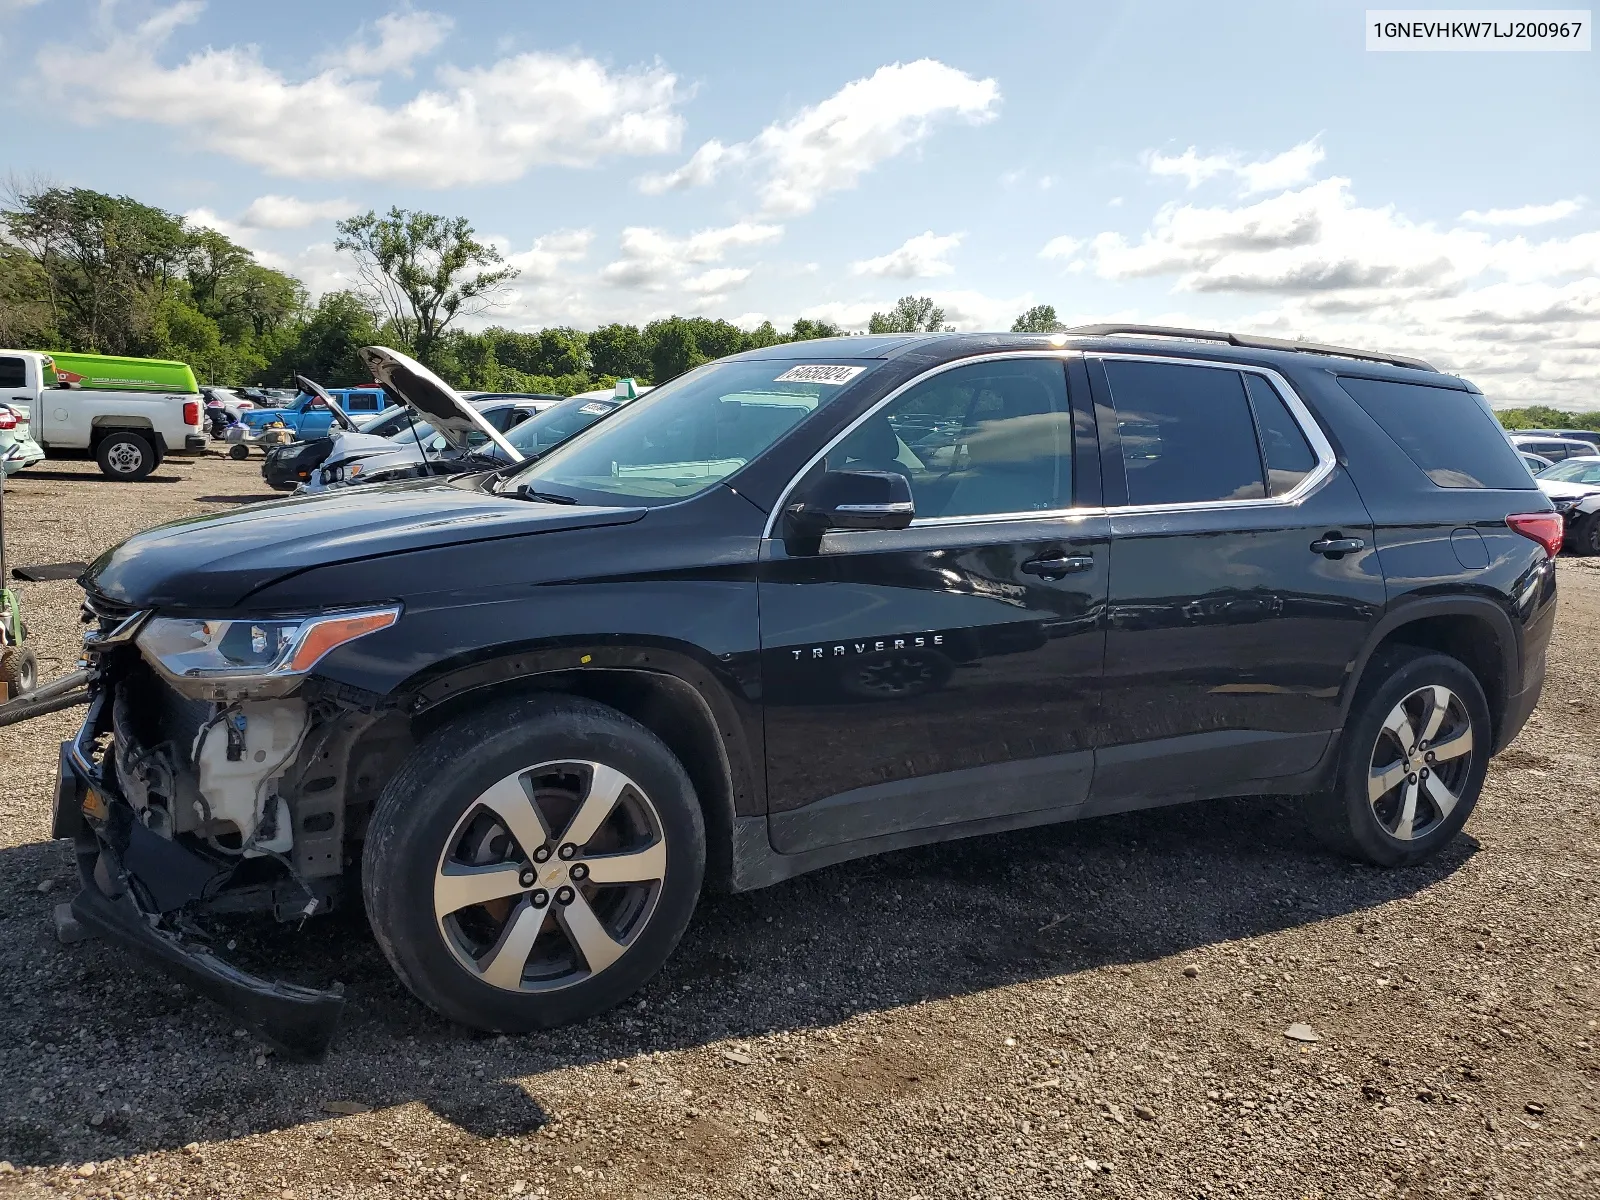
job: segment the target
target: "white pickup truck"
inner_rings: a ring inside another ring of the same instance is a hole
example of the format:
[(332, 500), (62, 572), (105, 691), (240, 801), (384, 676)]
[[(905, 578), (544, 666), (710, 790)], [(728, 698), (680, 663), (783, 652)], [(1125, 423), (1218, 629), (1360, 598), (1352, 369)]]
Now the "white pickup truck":
[(17, 402), (32, 409), (32, 435), (48, 452), (66, 449), (90, 451), (106, 476), (123, 481), (137, 481), (149, 476), (170, 451), (200, 451), (206, 448), (201, 397), (196, 393), (70, 388), (59, 384), (52, 356), (37, 352), (0, 349), (0, 403)]

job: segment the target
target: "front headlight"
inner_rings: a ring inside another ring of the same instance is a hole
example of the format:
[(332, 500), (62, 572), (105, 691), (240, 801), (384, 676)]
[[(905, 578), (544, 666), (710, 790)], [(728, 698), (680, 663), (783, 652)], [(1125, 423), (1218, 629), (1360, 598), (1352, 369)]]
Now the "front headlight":
[[(391, 626), (399, 619), (400, 606), (393, 606), (304, 617), (242, 619), (203, 619), (156, 617), (148, 621), (135, 640), (144, 656), (179, 689), (191, 695), (213, 697), (217, 685), (283, 682), (291, 685), (333, 649), (355, 639)], [(263, 690), (250, 685), (246, 691), (259, 692)]]

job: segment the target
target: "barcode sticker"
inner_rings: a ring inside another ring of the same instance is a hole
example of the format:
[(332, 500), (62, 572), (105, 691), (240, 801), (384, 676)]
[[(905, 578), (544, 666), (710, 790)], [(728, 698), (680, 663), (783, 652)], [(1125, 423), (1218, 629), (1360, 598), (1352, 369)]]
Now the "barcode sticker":
[(590, 402), (580, 407), (578, 412), (589, 415), (600, 414), (604, 414), (610, 411), (613, 406), (599, 402)]
[(827, 365), (805, 365), (793, 367), (778, 376), (773, 382), (815, 383), (833, 385), (843, 385), (862, 373), (865, 368), (857, 366)]

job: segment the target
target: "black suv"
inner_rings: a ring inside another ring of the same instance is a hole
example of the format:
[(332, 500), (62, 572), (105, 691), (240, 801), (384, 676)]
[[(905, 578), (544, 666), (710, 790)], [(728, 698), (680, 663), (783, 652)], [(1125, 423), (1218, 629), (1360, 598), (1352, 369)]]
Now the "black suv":
[[(73, 907), (85, 925), (153, 956), (303, 1054), (325, 1046), (340, 998), (246, 975), (204, 947), (212, 916), (253, 910), (295, 923), (362, 896), (380, 947), (411, 990), (446, 1017), (484, 1029), (525, 1030), (595, 1014), (634, 992), (671, 954), (705, 886), (750, 890), (853, 857), (941, 840), (1210, 797), (1299, 793), (1332, 843), (1375, 864), (1414, 864), (1456, 836), (1476, 802), (1490, 756), (1515, 736), (1538, 698), (1554, 611), (1558, 518), (1471, 385), (1414, 360), (1198, 331), (1099, 326), (1056, 335), (888, 335), (779, 345), (706, 364), (664, 385), (536, 460), (452, 478), (370, 487), (173, 523), (139, 534), (100, 558), (84, 577), (94, 695), (81, 735), (64, 745), (54, 829), (77, 839), (84, 886)], [(381, 383), (447, 436), (466, 438), (481, 419), (425, 367), (372, 347), (363, 355)]]

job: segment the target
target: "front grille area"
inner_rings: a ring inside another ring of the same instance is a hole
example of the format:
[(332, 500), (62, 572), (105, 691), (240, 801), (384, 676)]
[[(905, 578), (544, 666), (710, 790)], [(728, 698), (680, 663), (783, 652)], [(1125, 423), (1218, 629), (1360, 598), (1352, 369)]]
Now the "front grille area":
[(130, 616), (138, 611), (135, 607), (118, 602), (91, 591), (86, 591), (81, 607), (81, 619), (84, 624), (97, 626), (96, 631), (102, 635), (108, 634)]

